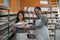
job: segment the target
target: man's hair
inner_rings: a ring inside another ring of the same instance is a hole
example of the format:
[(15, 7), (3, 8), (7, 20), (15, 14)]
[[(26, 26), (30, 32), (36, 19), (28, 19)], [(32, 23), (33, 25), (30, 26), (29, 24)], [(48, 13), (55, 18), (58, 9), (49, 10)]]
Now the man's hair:
[(36, 6), (35, 9), (37, 9), (41, 10), (42, 9), (38, 6)]

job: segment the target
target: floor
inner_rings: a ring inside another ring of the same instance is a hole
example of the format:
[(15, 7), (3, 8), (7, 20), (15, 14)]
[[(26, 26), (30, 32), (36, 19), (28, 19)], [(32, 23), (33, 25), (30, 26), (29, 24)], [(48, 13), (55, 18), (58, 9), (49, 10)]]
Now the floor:
[[(16, 40), (16, 37), (14, 33), (11, 38), (8, 39), (10, 40)], [(35, 39), (26, 39), (29, 40), (37, 40)]]

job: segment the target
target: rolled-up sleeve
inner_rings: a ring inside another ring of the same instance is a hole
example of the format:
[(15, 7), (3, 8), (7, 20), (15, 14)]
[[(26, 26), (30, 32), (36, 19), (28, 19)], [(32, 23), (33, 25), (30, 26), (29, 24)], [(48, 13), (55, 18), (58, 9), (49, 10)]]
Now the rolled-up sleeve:
[[(42, 28), (44, 26), (47, 21), (47, 17), (46, 16), (42, 16), (41, 23), (38, 25), (33, 25), (29, 28), (32, 29)], [(33, 24), (34, 24), (34, 23), (33, 22)]]

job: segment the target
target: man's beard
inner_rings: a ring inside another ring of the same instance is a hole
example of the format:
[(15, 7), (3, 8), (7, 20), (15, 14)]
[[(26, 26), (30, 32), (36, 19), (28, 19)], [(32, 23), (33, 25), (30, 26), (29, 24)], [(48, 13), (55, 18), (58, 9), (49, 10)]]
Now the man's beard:
[(40, 19), (41, 17), (42, 16), (38, 13), (36, 13), (37, 19)]

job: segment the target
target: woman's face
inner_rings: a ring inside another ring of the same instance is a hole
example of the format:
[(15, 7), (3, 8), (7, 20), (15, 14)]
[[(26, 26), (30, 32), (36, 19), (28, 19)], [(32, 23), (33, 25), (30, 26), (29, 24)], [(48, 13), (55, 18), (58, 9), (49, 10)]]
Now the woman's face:
[(20, 13), (18, 17), (20, 20), (23, 20), (23, 14)]

